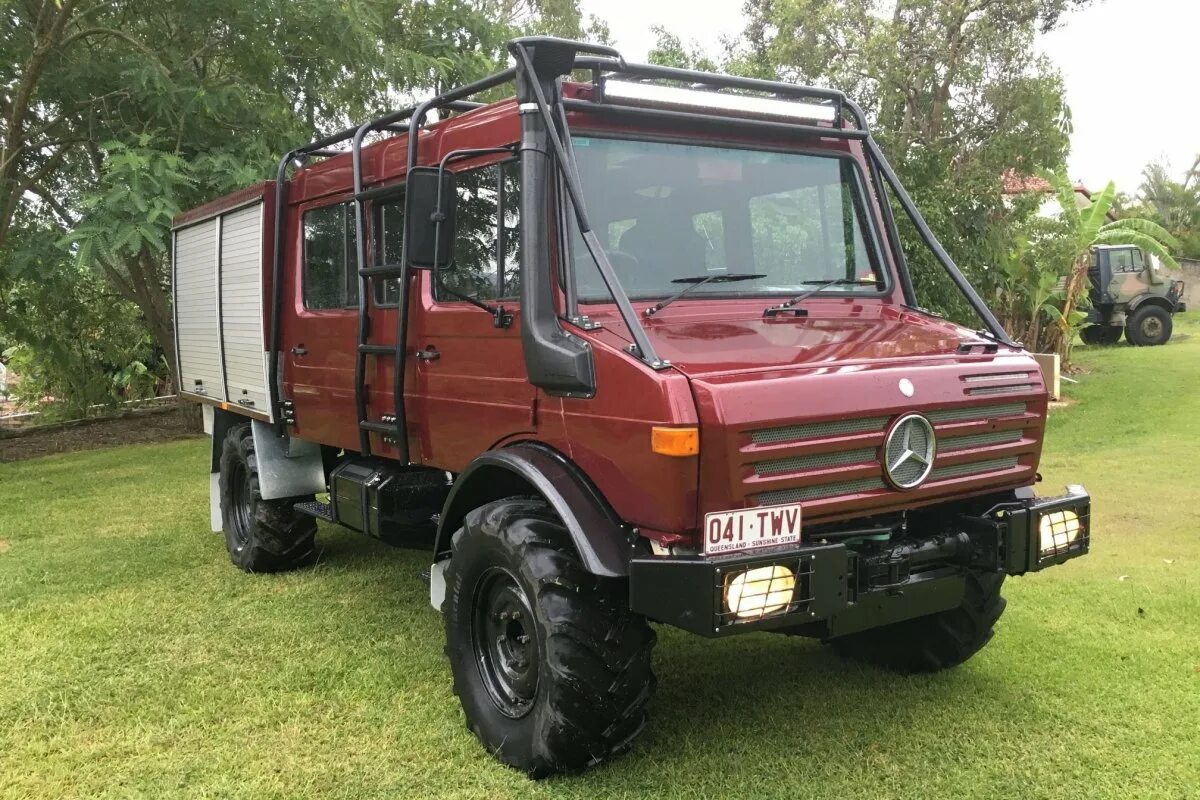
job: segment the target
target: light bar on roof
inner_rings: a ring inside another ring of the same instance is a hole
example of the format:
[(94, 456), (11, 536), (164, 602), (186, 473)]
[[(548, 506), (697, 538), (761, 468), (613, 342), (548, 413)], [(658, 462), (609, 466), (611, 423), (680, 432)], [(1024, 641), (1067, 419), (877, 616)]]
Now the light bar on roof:
[(835, 122), (835, 106), (746, 95), (732, 94), (644, 83), (612, 80), (605, 80), (603, 96), (631, 104), (658, 107), (668, 107), (691, 110), (711, 110), (732, 111), (754, 116), (829, 122)]

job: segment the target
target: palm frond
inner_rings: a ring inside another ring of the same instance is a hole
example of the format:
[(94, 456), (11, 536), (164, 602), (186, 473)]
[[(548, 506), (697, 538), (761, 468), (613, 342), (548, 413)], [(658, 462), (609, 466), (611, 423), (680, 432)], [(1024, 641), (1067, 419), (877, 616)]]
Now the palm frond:
[(1168, 231), (1160, 225), (1148, 219), (1140, 218), (1125, 218), (1105, 225), (1100, 228), (1099, 232), (1124, 229), (1138, 232), (1156, 239), (1169, 249), (1177, 251), (1182, 249), (1182, 244)]
[(1092, 201), (1085, 211), (1083, 218), (1083, 225), (1081, 233), (1083, 243), (1090, 243), (1104, 225), (1105, 221), (1115, 199), (1116, 193), (1115, 183), (1110, 181), (1100, 193), (1092, 197)]
[(1038, 174), (1050, 184), (1062, 209), (1062, 215), (1073, 230), (1078, 230), (1081, 224), (1081, 216), (1078, 208), (1073, 184), (1062, 172), (1045, 170), (1041, 170)]

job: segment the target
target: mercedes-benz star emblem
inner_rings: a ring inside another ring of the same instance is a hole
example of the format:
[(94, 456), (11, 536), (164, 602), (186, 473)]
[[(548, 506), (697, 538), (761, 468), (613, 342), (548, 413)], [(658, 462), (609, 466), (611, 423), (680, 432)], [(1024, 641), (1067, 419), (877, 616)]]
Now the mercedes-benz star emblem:
[(936, 438), (931, 423), (920, 414), (912, 413), (900, 417), (893, 425), (886, 437), (883, 450), (883, 464), (885, 476), (892, 485), (899, 489), (911, 489), (917, 487), (927, 479), (932, 469), (936, 451)]

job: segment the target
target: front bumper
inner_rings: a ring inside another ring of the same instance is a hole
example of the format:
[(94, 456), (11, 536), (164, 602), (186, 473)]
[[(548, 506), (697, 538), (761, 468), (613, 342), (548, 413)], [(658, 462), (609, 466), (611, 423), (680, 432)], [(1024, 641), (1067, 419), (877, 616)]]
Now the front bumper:
[[(1072, 487), (1062, 496), (1051, 498), (1024, 497), (996, 505), (981, 517), (960, 515), (943, 529), (923, 538), (910, 535), (869, 551), (856, 551), (841, 543), (783, 547), (718, 557), (672, 556), (634, 558), (630, 565), (630, 609), (660, 622), (710, 637), (774, 628), (790, 628), (825, 639), (954, 608), (962, 602), (966, 577), (972, 571), (1000, 571), (1012, 576), (1038, 571), (1088, 553), (1090, 538), (1090, 496), (1080, 487)], [(758, 609), (732, 608), (731, 603), (744, 600), (755, 585), (760, 593)], [(737, 583), (736, 597), (730, 590)]]

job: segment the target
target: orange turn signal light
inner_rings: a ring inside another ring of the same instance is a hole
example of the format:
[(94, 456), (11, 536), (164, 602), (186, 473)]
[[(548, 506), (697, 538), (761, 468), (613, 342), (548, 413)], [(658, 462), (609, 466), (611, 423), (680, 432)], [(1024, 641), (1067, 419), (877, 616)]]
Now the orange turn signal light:
[(658, 454), (677, 457), (683, 457), (697, 455), (700, 449), (699, 430), (695, 427), (664, 427), (652, 426), (651, 445), (652, 451)]

